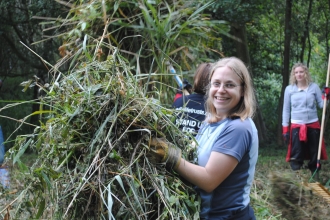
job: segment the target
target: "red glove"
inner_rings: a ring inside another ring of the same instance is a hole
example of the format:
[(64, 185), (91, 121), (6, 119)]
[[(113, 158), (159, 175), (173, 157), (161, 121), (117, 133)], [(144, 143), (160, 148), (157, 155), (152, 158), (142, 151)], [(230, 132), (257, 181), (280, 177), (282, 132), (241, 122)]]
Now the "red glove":
[(328, 101), (330, 98), (330, 88), (325, 86), (322, 90), (322, 99), (325, 99), (325, 97)]
[(290, 140), (290, 134), (289, 127), (287, 126), (283, 126), (282, 129), (282, 133), (283, 139), (285, 144), (288, 145)]

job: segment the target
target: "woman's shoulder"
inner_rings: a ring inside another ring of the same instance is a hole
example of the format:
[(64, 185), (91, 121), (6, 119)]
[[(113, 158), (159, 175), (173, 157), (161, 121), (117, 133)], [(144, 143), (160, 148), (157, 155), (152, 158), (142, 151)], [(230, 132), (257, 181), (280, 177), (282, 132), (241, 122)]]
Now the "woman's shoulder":
[(254, 125), (255, 127), (253, 120), (250, 118), (246, 118), (245, 120), (241, 120), (240, 118), (229, 119), (227, 126), (232, 128), (241, 132), (246, 131), (247, 131), (251, 130)]
[(318, 86), (319, 85), (314, 82), (311, 82), (309, 86), (312, 88), (321, 88)]
[(238, 140), (238, 139), (245, 138), (251, 138), (253, 139), (258, 137), (258, 132), (256, 127), (252, 119), (250, 118), (248, 118), (244, 120), (242, 120), (238, 118), (238, 119), (229, 120), (223, 134), (228, 135)]
[(292, 94), (290, 93), (294, 92), (298, 91), (298, 89), (297, 85), (293, 84), (289, 84), (291, 85), (287, 85), (285, 89), (285, 94)]
[(286, 90), (292, 90), (298, 87), (294, 84), (290, 84), (286, 86)]

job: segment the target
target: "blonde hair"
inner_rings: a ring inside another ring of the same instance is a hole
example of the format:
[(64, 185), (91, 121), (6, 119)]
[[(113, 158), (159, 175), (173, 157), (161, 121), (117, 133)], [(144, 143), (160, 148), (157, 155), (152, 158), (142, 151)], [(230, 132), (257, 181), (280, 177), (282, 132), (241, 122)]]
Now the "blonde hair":
[[(218, 61), (214, 63), (213, 67), (209, 76), (209, 83), (213, 75), (216, 69), (218, 68), (227, 66), (229, 68), (241, 79), (241, 86), (243, 91), (243, 95), (241, 99), (237, 105), (232, 109), (230, 111), (228, 115), (229, 118), (233, 118), (238, 117), (242, 120), (244, 120), (249, 117), (253, 117), (255, 113), (256, 109), (256, 99), (251, 77), (247, 68), (243, 62), (239, 59), (235, 57), (230, 57), (226, 58), (223, 58)], [(207, 89), (207, 99), (205, 105), (207, 115), (206, 122), (213, 123), (218, 121), (216, 110), (213, 104), (213, 97), (209, 96), (210, 87), (210, 83)]]
[(297, 67), (302, 67), (304, 69), (305, 77), (307, 84), (308, 86), (312, 81), (312, 79), (310, 74), (309, 71), (308, 67), (305, 64), (301, 63), (298, 63), (294, 64), (291, 70), (290, 77), (290, 84), (292, 85), (297, 84), (297, 81), (295, 77), (295, 73), (294, 72)]

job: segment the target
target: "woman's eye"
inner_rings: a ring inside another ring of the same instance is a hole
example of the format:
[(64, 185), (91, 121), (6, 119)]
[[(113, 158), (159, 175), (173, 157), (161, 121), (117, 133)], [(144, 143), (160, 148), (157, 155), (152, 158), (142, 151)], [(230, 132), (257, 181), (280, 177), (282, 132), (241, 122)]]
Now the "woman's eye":
[(224, 87), (229, 88), (234, 88), (236, 85), (229, 83), (228, 83), (224, 85), (226, 86)]
[(220, 85), (220, 83), (216, 82), (215, 81), (212, 85), (215, 87), (219, 87)]

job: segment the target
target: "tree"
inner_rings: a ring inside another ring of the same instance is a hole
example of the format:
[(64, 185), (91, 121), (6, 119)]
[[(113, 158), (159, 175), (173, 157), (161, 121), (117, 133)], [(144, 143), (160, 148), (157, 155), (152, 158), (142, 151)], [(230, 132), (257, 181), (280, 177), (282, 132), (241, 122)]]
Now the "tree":
[[(285, 26), (284, 31), (285, 35), (284, 48), (284, 56), (283, 54), (284, 60), (283, 58), (284, 63), (282, 72), (283, 80), (283, 84), (281, 92), (280, 105), (278, 113), (279, 113), (279, 119), (282, 119), (282, 115), (283, 101), (284, 93), (286, 85), (288, 85), (290, 73), (290, 59), (291, 41), (292, 29), (291, 22), (292, 4), (292, 0), (286, 0), (285, 21)], [(279, 123), (278, 142), (279, 145), (282, 141), (282, 128), (281, 123)]]
[[(4, 83), (0, 94), (5, 103), (1, 103), (2, 107), (7, 101), (16, 100), (24, 101), (27, 100), (37, 100), (40, 94), (39, 87), (33, 87), (33, 91), (27, 91), (22, 95), (22, 88), (18, 86), (22, 81), (39, 78), (39, 83), (43, 84), (48, 81), (49, 67), (38, 56), (50, 63), (55, 63), (59, 57), (57, 54), (58, 42), (53, 38), (45, 39), (45, 35), (51, 33), (51, 31), (43, 32), (43, 28), (44, 24), (40, 24), (40, 20), (34, 18), (49, 17), (47, 16), (57, 17), (61, 12), (59, 4), (52, 0), (36, 1), (14, 0), (2, 0), (0, 3), (0, 77)], [(20, 105), (17, 111), (6, 111), (2, 112), (9, 118), (21, 118), (25, 116), (27, 112), (33, 112), (39, 109), (39, 104), (37, 102), (30, 104)], [(16, 130), (17, 123), (2, 117), (0, 123), (3, 126), (6, 137), (10, 136), (12, 132)], [(38, 116), (31, 116), (29, 123), (37, 125), (39, 120)], [(26, 129), (32, 128), (27, 125)]]

